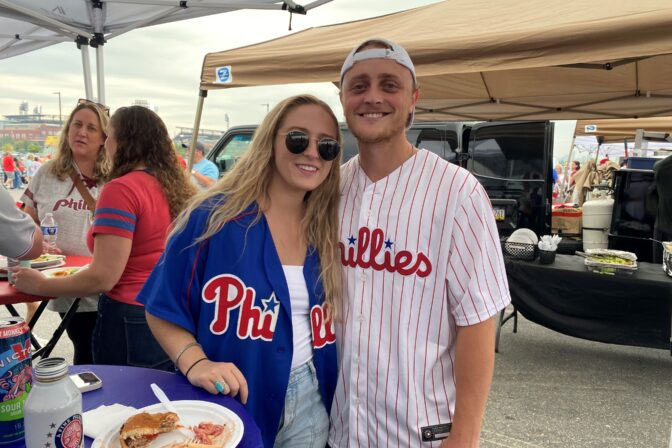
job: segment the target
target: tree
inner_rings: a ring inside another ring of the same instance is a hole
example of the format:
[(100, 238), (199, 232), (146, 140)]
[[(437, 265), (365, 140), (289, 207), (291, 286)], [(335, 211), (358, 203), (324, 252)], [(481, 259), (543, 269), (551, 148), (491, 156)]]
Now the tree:
[(42, 149), (39, 144), (32, 142), (28, 144), (27, 151), (34, 154), (39, 153), (43, 150)]

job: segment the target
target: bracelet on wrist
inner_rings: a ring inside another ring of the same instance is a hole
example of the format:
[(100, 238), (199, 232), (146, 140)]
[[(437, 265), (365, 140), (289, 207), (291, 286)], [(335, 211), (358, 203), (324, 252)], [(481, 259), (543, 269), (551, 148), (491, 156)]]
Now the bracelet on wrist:
[(178, 353), (178, 354), (175, 359), (174, 364), (175, 371), (179, 371), (178, 364), (181, 357), (189, 348), (197, 346), (201, 346), (198, 342), (194, 341), (185, 345)]
[(193, 369), (194, 365), (195, 366), (201, 362), (208, 359), (207, 357), (202, 357), (194, 362), (187, 370), (184, 374), (185, 378), (189, 378), (188, 377), (189, 372)]

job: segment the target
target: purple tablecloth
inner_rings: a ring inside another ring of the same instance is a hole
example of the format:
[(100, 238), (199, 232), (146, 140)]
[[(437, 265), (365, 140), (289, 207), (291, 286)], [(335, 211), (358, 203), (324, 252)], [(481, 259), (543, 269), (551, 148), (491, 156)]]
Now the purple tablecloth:
[[(199, 400), (211, 402), (224, 406), (237, 414), (243, 422), (245, 429), (239, 448), (256, 448), (263, 447), (260, 431), (252, 418), (245, 409), (238, 401), (227, 396), (213, 395), (200, 388), (194, 387), (181, 375), (156, 370), (123, 366), (84, 365), (70, 367), (70, 374), (86, 371), (93, 371), (102, 379), (103, 385), (101, 389), (83, 393), (83, 412), (104, 405), (110, 405), (116, 403), (139, 408), (154, 404), (158, 402), (150, 388), (150, 383), (155, 383), (160, 386), (171, 400)], [(21, 443), (6, 445), (2, 448), (24, 448), (25, 444)], [(91, 447), (92, 439), (85, 438), (87, 448)]]

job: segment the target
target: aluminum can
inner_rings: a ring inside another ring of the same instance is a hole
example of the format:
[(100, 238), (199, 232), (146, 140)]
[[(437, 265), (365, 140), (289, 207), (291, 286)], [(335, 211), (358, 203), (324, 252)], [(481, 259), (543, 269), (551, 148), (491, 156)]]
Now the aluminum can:
[(11, 317), (7, 318), (0, 318), (0, 444), (7, 444), (22, 440), (24, 436), (24, 405), (31, 387), (32, 372), (31, 361), (30, 329), (21, 317)]
[(82, 397), (81, 393), (68, 375), (68, 366), (64, 358), (47, 358), (36, 362), (34, 372), (34, 382), (32, 390), (25, 403), (24, 413), (25, 431), (25, 444), (27, 448), (84, 448), (84, 437), (82, 419)]

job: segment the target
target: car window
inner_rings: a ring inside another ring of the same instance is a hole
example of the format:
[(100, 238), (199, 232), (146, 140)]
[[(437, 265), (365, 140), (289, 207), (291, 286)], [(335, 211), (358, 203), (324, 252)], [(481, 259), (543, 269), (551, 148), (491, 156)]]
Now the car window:
[(250, 133), (234, 134), (224, 145), (219, 151), (215, 157), (215, 162), (219, 168), (221, 173), (230, 169), (247, 148), (252, 140), (252, 134)]
[(530, 180), (543, 180), (544, 167), (545, 127), (543, 123), (509, 124), (505, 127), (501, 126), (486, 127), (482, 129), (472, 130), (469, 149), (473, 159), (473, 172), (476, 174), (496, 178)]

